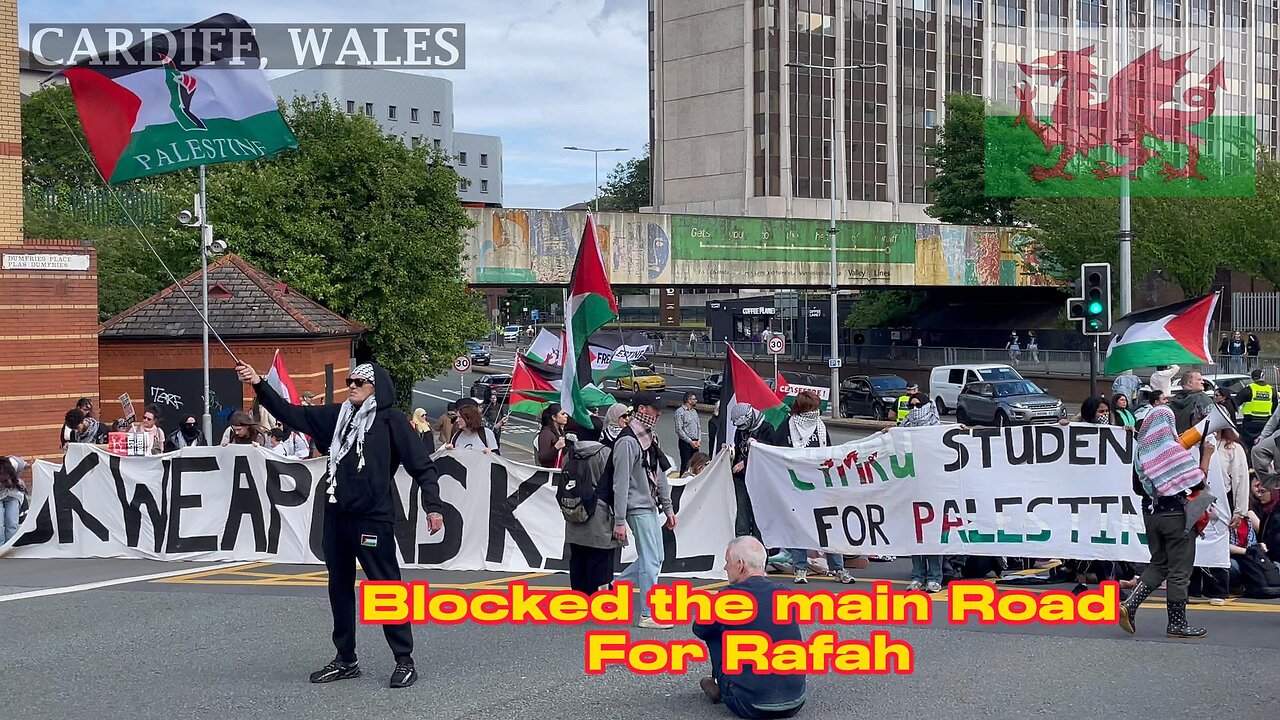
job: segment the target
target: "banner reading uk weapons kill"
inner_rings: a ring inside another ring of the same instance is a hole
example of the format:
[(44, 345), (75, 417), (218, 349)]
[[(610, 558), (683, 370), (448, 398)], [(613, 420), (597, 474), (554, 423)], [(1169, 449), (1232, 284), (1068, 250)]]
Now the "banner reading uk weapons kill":
[[(1149, 562), (1140, 499), (1132, 493), (1133, 437), (1123, 428), (1075, 424), (1009, 428), (981, 428), (968, 431), (955, 427), (900, 429), (831, 448), (793, 449), (755, 445), (751, 450), (746, 479), (756, 518), (766, 545), (831, 550), (844, 553), (910, 555), (971, 555)], [(1210, 493), (1218, 498), (1217, 517), (1197, 546), (1197, 566), (1222, 567), (1228, 566), (1226, 495), (1216, 457), (1210, 465)]]
[[(87, 445), (71, 444), (61, 466), (42, 461), (35, 463), (32, 504), (14, 539), (0, 548), (0, 556), (23, 558), (133, 557), (166, 560), (262, 560), (286, 563), (322, 563), (322, 542), (325, 460), (292, 461), (257, 448), (194, 448), (155, 457), (121, 458)], [(405, 473), (396, 478), (396, 535), (399, 555), (406, 567), (519, 572), (568, 570), (564, 520), (554, 496), (561, 472), (528, 466), (473, 451), (457, 450), (437, 454), (445, 531), (428, 535), (420, 491)], [(699, 477), (670, 481), (680, 526), (675, 532), (664, 530), (664, 573), (689, 577), (724, 578), (723, 551), (733, 534), (733, 491), (727, 456), (722, 454)], [(634, 560), (634, 548), (623, 549), (622, 562)]]

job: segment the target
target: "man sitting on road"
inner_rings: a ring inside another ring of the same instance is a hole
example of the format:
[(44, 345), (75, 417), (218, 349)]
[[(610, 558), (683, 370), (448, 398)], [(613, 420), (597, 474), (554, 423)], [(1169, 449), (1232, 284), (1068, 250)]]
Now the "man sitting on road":
[[(726, 674), (723, 670), (723, 637), (726, 632), (755, 632), (767, 635), (772, 644), (782, 641), (804, 641), (795, 619), (785, 623), (775, 623), (770, 612), (760, 611), (752, 622), (739, 625), (727, 625), (717, 622), (695, 622), (692, 629), (695, 635), (706, 643), (713, 676), (700, 679), (700, 688), (713, 703), (721, 702), (740, 718), (786, 718), (795, 716), (806, 702), (806, 680), (805, 675), (757, 674), (751, 666), (744, 667), (740, 674)], [(736, 537), (728, 544), (725, 555), (725, 566), (730, 584), (726, 590), (750, 593), (759, 608), (772, 608), (774, 594), (785, 589), (766, 577), (765, 567), (767, 552), (763, 545), (751, 535)]]

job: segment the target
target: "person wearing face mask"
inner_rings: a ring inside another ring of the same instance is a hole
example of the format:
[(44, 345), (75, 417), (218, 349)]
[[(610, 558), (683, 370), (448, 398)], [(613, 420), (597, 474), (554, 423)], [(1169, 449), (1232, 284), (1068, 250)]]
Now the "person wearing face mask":
[[(347, 398), (343, 403), (305, 407), (283, 400), (249, 364), (237, 365), (238, 378), (253, 388), (263, 407), (281, 422), (314, 438), (320, 451), (328, 454), (328, 469), (323, 489), (319, 489), (323, 511), (323, 555), (328, 575), (328, 593), (333, 624), (332, 637), (337, 653), (333, 660), (310, 676), (311, 683), (326, 683), (360, 676), (356, 650), (356, 560), (370, 581), (397, 581), (401, 579), (395, 531), (397, 496), (395, 473), (401, 465), (419, 488), (429, 534), (439, 534), (444, 524), (437, 469), (405, 415), (395, 408), (396, 389), (391, 377), (383, 367), (367, 362), (354, 366), (346, 380)], [(409, 687), (419, 677), (412, 657), (413, 639), (409, 623), (383, 625), (383, 633), (396, 661), (389, 685), (393, 688)]]
[(186, 416), (179, 428), (169, 435), (166, 450), (171, 451), (176, 451), (187, 447), (206, 446), (207, 442), (199, 428), (195, 416)]
[(759, 539), (760, 531), (756, 524), (753, 509), (745, 480), (751, 440), (757, 440), (771, 444), (772, 434), (765, 422), (762, 413), (747, 403), (739, 403), (731, 407), (729, 421), (735, 427), (732, 474), (734, 484), (737, 514), (735, 524), (735, 531), (737, 536), (750, 535)]
[(638, 593), (635, 604), (639, 627), (650, 629), (669, 629), (674, 626), (656, 622), (646, 601), (649, 590), (656, 584), (664, 555), (661, 514), (666, 516), (666, 527), (674, 531), (677, 523), (671, 500), (667, 474), (672, 465), (660, 448), (657, 437), (652, 431), (661, 413), (656, 394), (646, 391), (637, 393), (633, 401), (635, 410), (627, 427), (623, 428), (614, 442), (612, 457), (614, 502), (614, 538), (621, 543), (628, 542), (628, 528), (634, 534), (637, 558), (619, 577), (619, 581), (630, 581)]

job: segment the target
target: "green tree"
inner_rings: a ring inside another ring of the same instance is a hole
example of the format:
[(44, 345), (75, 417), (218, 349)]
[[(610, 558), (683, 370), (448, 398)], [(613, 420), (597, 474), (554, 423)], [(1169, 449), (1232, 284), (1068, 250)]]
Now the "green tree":
[(445, 370), (466, 341), (488, 332), (483, 309), (462, 282), (462, 236), (471, 223), (456, 196), (458, 177), (440, 153), (423, 148), (412, 149), (383, 133), (370, 118), (348, 115), (326, 99), (316, 102), (297, 98), (283, 110), (302, 150), (269, 161), (216, 166), (209, 173), (209, 212), (217, 235), (265, 270), (342, 315), (370, 327), (369, 346), (395, 379), (403, 405), (412, 398), (412, 384)]
[(926, 297), (925, 293), (917, 291), (889, 291), (873, 290), (863, 292), (846, 318), (844, 326), (855, 328), (891, 327), (905, 323), (915, 316)]
[(985, 106), (982, 97), (954, 92), (948, 96), (946, 119), (939, 131), (937, 142), (925, 150), (936, 170), (934, 178), (927, 183), (926, 188), (934, 202), (925, 209), (929, 215), (947, 223), (978, 225), (1012, 225), (1017, 223), (1012, 198), (990, 197), (984, 194)]
[(637, 212), (643, 207), (649, 206), (651, 198), (650, 156), (647, 144), (642, 156), (618, 164), (609, 174), (604, 185), (599, 188), (601, 194), (599, 204), (601, 211), (624, 212)]

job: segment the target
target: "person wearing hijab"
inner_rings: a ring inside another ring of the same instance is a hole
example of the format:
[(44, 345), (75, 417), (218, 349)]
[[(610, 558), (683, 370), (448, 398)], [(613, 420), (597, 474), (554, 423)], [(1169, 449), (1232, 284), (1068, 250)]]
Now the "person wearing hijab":
[(619, 403), (615, 403), (607, 409), (601, 433), (600, 443), (611, 449), (622, 432), (630, 422), (630, 412), (626, 405)]
[(1177, 638), (1198, 638), (1206, 635), (1208, 630), (1188, 625), (1186, 614), (1189, 583), (1195, 559), (1195, 535), (1188, 531), (1187, 505), (1189, 492), (1203, 488), (1213, 447), (1206, 444), (1198, 464), (1194, 455), (1179, 442), (1174, 413), (1169, 407), (1162, 405), (1153, 408), (1145, 419), (1137, 440), (1134, 491), (1142, 497), (1143, 517), (1151, 560), (1131, 594), (1120, 605), (1119, 625), (1128, 633), (1134, 634), (1136, 613), (1140, 606), (1162, 583), (1167, 581), (1167, 636)]
[(551, 403), (544, 410), (541, 416), (541, 429), (536, 440), (536, 461), (539, 467), (554, 468), (561, 468), (566, 443), (565, 430), (569, 417), (567, 412), (563, 410), (559, 403)]
[(424, 447), (429, 455), (435, 453), (435, 442), (432, 428), (426, 412), (423, 408), (415, 408), (411, 423), (422, 442)]
[[(820, 400), (816, 394), (807, 390), (799, 393), (792, 406), (792, 414), (787, 423), (790, 448), (802, 448), (828, 447), (830, 444), (826, 426), (819, 416)], [(808, 584), (808, 554), (806, 548), (788, 548), (794, 572), (793, 582), (797, 584)], [(856, 580), (845, 567), (843, 554), (827, 552), (826, 557), (830, 573), (842, 584), (851, 584)]]
[[(394, 407), (396, 390), (389, 374), (379, 365), (366, 362), (355, 367), (345, 381), (349, 396), (343, 403), (304, 407), (282, 399), (251, 366), (241, 363), (236, 368), (241, 381), (252, 386), (263, 407), (282, 422), (314, 438), (320, 451), (329, 455), (323, 523), (323, 552), (328, 575), (328, 592), (333, 622), (333, 640), (338, 653), (333, 660), (310, 676), (311, 683), (327, 683), (361, 675), (355, 650), (356, 610), (355, 586), (357, 558), (369, 581), (400, 581), (395, 532), (396, 465), (402, 465), (420, 488), (430, 534), (438, 534), (444, 525), (437, 470), (406, 417)], [(409, 623), (383, 625), (384, 634), (396, 660), (390, 683), (391, 688), (409, 687), (418, 677), (412, 656), (413, 640)]]

